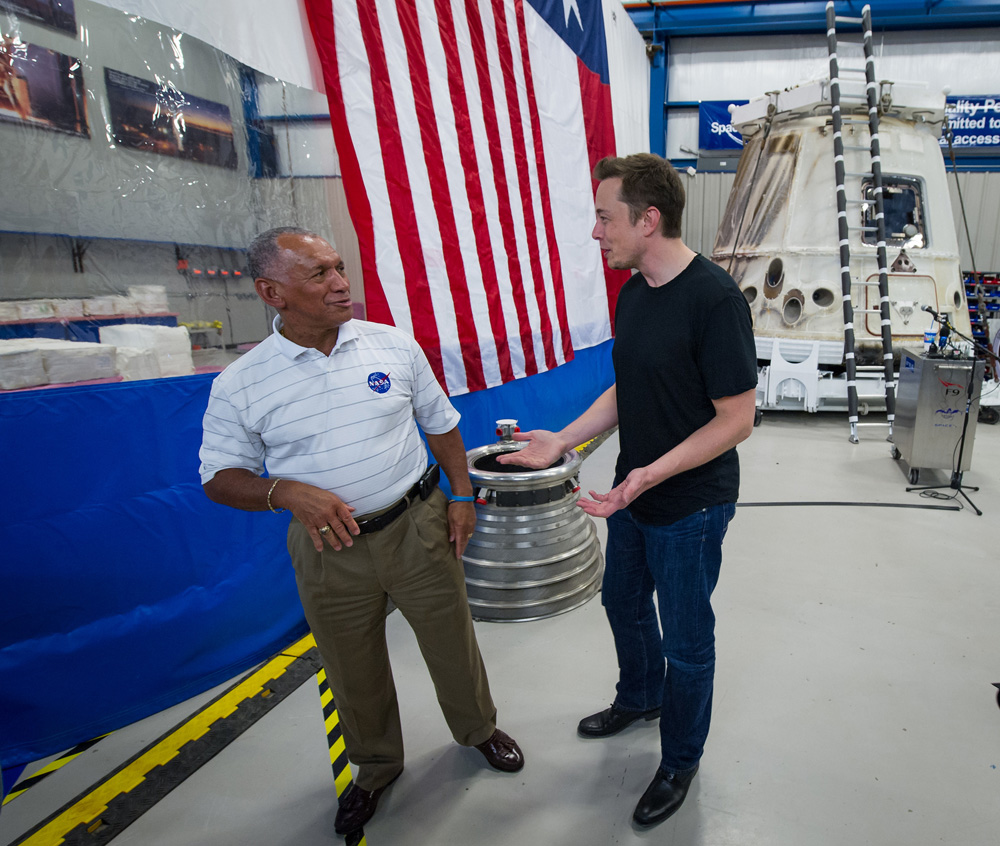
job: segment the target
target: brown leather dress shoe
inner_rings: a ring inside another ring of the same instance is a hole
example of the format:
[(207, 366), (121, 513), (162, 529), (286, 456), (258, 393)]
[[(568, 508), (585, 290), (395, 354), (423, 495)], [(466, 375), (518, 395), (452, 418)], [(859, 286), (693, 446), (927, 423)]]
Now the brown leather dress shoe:
[(355, 783), (340, 797), (338, 810), (335, 820), (335, 832), (339, 835), (346, 835), (359, 830), (372, 818), (376, 810), (379, 799), (384, 790), (398, 778), (399, 774), (381, 787), (369, 791), (359, 788)]
[(483, 755), (492, 768), (505, 772), (516, 772), (522, 769), (524, 762), (523, 754), (515, 741), (503, 731), (496, 729), (488, 740), (475, 746)]

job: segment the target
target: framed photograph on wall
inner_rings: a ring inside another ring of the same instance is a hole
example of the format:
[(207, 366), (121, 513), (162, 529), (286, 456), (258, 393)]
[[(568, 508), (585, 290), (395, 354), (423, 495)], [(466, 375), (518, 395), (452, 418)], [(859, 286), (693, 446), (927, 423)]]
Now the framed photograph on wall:
[(81, 65), (78, 59), (9, 37), (2, 37), (0, 41), (0, 121), (20, 123), (61, 131), (84, 137), (90, 136), (87, 120), (85, 91)]
[(43, 24), (75, 35), (77, 30), (76, 25), (74, 0), (0, 0), (0, 8)]
[(228, 106), (184, 93), (168, 82), (156, 83), (105, 67), (105, 80), (110, 112), (112, 134), (116, 144), (127, 147), (236, 170), (238, 164), (231, 115)]

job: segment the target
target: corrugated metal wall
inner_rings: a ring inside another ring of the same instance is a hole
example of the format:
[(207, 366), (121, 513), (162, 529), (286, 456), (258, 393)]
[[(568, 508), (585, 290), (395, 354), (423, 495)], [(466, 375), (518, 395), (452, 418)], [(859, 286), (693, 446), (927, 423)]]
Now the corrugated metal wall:
[[(973, 265), (963, 223), (958, 193), (960, 185), (975, 259), (975, 266), (978, 271), (1000, 272), (1000, 177), (1000, 173), (966, 173), (959, 173), (957, 185), (954, 174), (949, 173), (948, 178), (955, 224), (959, 242), (962, 270), (971, 270)], [(687, 191), (687, 197), (683, 228), (683, 240), (692, 248), (704, 254), (710, 254), (735, 176), (731, 173), (698, 173), (692, 176), (683, 174)]]
[[(677, 102), (750, 99), (813, 79), (824, 78), (829, 74), (829, 55), (824, 33), (805, 34), (737, 35), (672, 38), (668, 45), (668, 99)], [(877, 79), (926, 82), (934, 91), (948, 86), (952, 95), (969, 94), (995, 95), (1000, 73), (1000, 28), (967, 30), (925, 31), (881, 31), (875, 36), (875, 63)], [(697, 109), (673, 108), (667, 115), (666, 156), (672, 159), (685, 157), (682, 147), (694, 149), (698, 146)], [(861, 66), (862, 57), (856, 34), (842, 33), (839, 58), (845, 66)]]
[(1000, 173), (966, 173), (958, 173), (957, 186), (954, 174), (949, 174), (949, 185), (961, 256), (961, 265), (964, 270), (971, 270), (973, 266), (963, 223), (961, 206), (959, 202), (959, 187), (963, 199), (976, 268), (980, 271), (1000, 272), (1000, 192)]
[(722, 218), (735, 177), (735, 173), (697, 173), (696, 175), (685, 177), (687, 195), (685, 211), (683, 219), (683, 240), (691, 248), (706, 255), (710, 255), (714, 242), (717, 229)]
[[(829, 57), (824, 33), (801, 34), (778, 32), (751, 36), (733, 34), (671, 38), (667, 46), (669, 101), (695, 103), (701, 100), (752, 99), (766, 92), (829, 74)], [(877, 78), (924, 81), (935, 91), (950, 85), (950, 94), (994, 94), (1000, 76), (1000, 28), (879, 31), (874, 41)], [(997, 226), (1000, 219), (1000, 173), (969, 173), (958, 174), (972, 241), (972, 252), (966, 237), (954, 174), (948, 177), (963, 269), (972, 270), (972, 255), (978, 271), (1000, 271), (1000, 239)], [(700, 173), (685, 178), (689, 190), (683, 237), (692, 248), (710, 253), (733, 179), (732, 173)], [(687, 158), (698, 145), (697, 106), (672, 108), (667, 116), (666, 155), (670, 159)], [(861, 49), (847, 45), (858, 40), (844, 29), (841, 59), (852, 66)]]

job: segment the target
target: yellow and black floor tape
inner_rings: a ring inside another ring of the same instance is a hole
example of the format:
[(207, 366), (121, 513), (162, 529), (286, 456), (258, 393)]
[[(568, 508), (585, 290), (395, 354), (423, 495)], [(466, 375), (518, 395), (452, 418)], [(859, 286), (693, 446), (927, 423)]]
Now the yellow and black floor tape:
[(105, 734), (79, 744), (62, 754), (28, 777), (20, 780), (3, 799), (3, 805), (5, 805), (45, 779), (76, 758), (85, 751), (109, 735)]
[(610, 436), (616, 432), (618, 427), (614, 426), (582, 444), (578, 445), (575, 449), (580, 455), (582, 459), (585, 459), (607, 440)]
[[(323, 711), (331, 762), (338, 800), (353, 782), (338, 714), (326, 677), (325, 670), (321, 668), (317, 675), (321, 703)], [(362, 829), (346, 835), (346, 846), (368, 846)]]
[[(288, 647), (145, 748), (98, 783), (92, 786), (16, 840), (9, 846), (96, 846), (107, 843), (227, 746), (312, 676), (322, 672), (322, 665), (311, 634)], [(338, 797), (352, 781), (339, 728), (339, 719), (323, 676), (320, 683)], [(364, 843), (363, 831), (348, 840), (348, 846)], [(336, 740), (330, 733), (335, 728)]]
[(339, 723), (339, 715), (334, 704), (333, 697), (326, 679), (325, 670), (321, 668), (317, 674), (321, 703), (323, 709), (325, 725), (337, 795), (338, 799), (351, 783), (352, 779), (343, 738)]

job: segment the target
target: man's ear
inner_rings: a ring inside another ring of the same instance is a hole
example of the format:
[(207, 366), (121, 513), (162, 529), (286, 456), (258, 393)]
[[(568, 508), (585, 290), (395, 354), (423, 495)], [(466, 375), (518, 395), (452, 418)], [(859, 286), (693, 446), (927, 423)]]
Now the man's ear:
[(255, 289), (262, 300), (267, 304), (277, 309), (285, 308), (285, 301), (280, 292), (279, 286), (272, 280), (263, 277), (259, 277), (254, 280)]
[(659, 230), (661, 214), (658, 208), (651, 206), (643, 212), (642, 220), (643, 232), (647, 235), (651, 234)]

